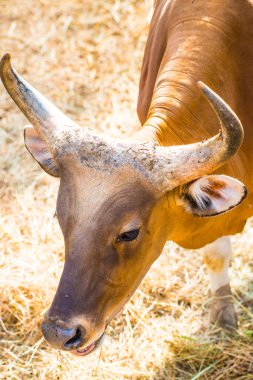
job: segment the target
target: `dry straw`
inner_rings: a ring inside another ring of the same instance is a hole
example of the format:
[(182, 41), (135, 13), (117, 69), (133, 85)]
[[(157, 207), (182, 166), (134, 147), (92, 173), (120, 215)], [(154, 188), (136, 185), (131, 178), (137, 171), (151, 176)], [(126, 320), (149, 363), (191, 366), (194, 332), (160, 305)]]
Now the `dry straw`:
[[(209, 379), (217, 380), (232, 379), (253, 379), (253, 314), (252, 299), (253, 293), (252, 276), (253, 248), (252, 229), (249, 223), (244, 233), (233, 238), (234, 257), (232, 267), (232, 281), (240, 324), (238, 332), (228, 335), (208, 328), (208, 284), (206, 272), (198, 252), (186, 251), (170, 243), (153, 267), (132, 299), (108, 329), (108, 336), (100, 351), (81, 359), (51, 349), (42, 338), (40, 326), (45, 311), (52, 300), (63, 265), (63, 243), (57, 222), (53, 217), (58, 181), (44, 174), (26, 152), (23, 144), (22, 129), (26, 122), (1, 86), (0, 93), (0, 195), (1, 199), (0, 232), (0, 380), (18, 379), (63, 380), (88, 379), (112, 380), (131, 379)], [(148, 28), (146, 20), (150, 5), (150, 1), (54, 0), (1, 0), (0, 53), (11, 52), (15, 66), (32, 84), (46, 94), (76, 121), (115, 136), (129, 135), (139, 124), (135, 113), (140, 66)]]

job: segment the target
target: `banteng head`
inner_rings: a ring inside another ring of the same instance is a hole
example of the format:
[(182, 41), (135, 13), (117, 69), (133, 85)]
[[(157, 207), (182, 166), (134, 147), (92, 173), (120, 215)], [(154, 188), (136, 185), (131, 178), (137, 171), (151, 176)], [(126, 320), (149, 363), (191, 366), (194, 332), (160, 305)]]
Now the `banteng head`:
[(221, 123), (221, 133), (211, 139), (191, 145), (164, 147), (139, 139), (118, 140), (99, 135), (89, 130), (80, 127), (62, 113), (43, 96), (22, 79), (11, 67), (9, 55), (5, 55), (1, 62), (1, 78), (8, 92), (33, 126), (25, 129), (25, 143), (28, 150), (46, 172), (61, 179), (57, 203), (57, 214), (65, 241), (65, 265), (55, 297), (42, 325), (44, 335), (50, 344), (59, 349), (70, 350), (81, 355), (91, 352), (100, 342), (108, 323), (127, 301), (133, 293), (148, 270), (160, 253), (174, 226), (177, 207), (185, 208), (185, 212), (192, 213), (198, 216), (210, 216), (223, 212), (240, 203), (245, 195), (245, 188), (240, 182), (226, 176), (206, 175), (220, 166), (238, 151), (243, 138), (243, 131), (239, 120), (223, 100), (203, 84), (198, 84), (213, 107)]

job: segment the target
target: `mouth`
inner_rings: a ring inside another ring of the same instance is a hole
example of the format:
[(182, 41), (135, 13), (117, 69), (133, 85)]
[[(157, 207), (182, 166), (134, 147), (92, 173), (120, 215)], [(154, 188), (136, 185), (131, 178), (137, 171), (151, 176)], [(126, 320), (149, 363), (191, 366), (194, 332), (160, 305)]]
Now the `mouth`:
[(87, 346), (83, 348), (79, 348), (75, 350), (71, 350), (70, 352), (75, 355), (78, 356), (84, 356), (89, 354), (99, 347), (101, 347), (100, 346), (105, 338), (105, 331), (100, 337), (99, 339), (98, 339), (94, 342)]

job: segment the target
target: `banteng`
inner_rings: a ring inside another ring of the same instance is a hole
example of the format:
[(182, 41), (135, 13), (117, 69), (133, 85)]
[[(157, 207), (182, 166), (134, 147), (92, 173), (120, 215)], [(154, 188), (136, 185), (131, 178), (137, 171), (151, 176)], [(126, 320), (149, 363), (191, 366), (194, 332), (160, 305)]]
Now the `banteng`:
[[(46, 172), (61, 179), (57, 203), (57, 214), (65, 241), (65, 265), (55, 297), (42, 325), (43, 335), (52, 346), (81, 355), (90, 353), (101, 341), (108, 323), (129, 299), (154, 261), (160, 254), (166, 241), (171, 240), (186, 248), (204, 248), (204, 259), (209, 269), (213, 299), (210, 320), (223, 326), (236, 327), (236, 318), (229, 285), (228, 272), (231, 250), (228, 236), (242, 231), (248, 217), (253, 215), (252, 199), (253, 191), (253, 106), (253, 3), (249, 0), (208, 0), (156, 0), (141, 71), (138, 112), (142, 128), (129, 139), (114, 139), (81, 127), (67, 117), (36, 90), (22, 79), (11, 67), (10, 57), (7, 53), (1, 60), (1, 78), (9, 94), (31, 123), (31, 127), (25, 129), (25, 144), (30, 153)], [(244, 142), (241, 121), (245, 132)]]

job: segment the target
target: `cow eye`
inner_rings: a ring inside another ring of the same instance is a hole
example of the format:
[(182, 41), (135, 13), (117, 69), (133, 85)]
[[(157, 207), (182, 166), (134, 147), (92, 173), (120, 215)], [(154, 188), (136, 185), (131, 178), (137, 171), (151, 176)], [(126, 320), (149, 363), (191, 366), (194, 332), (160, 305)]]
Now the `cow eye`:
[(126, 242), (135, 240), (139, 234), (139, 230), (141, 229), (133, 229), (135, 230), (128, 231), (121, 234), (117, 237), (116, 241), (119, 242)]

